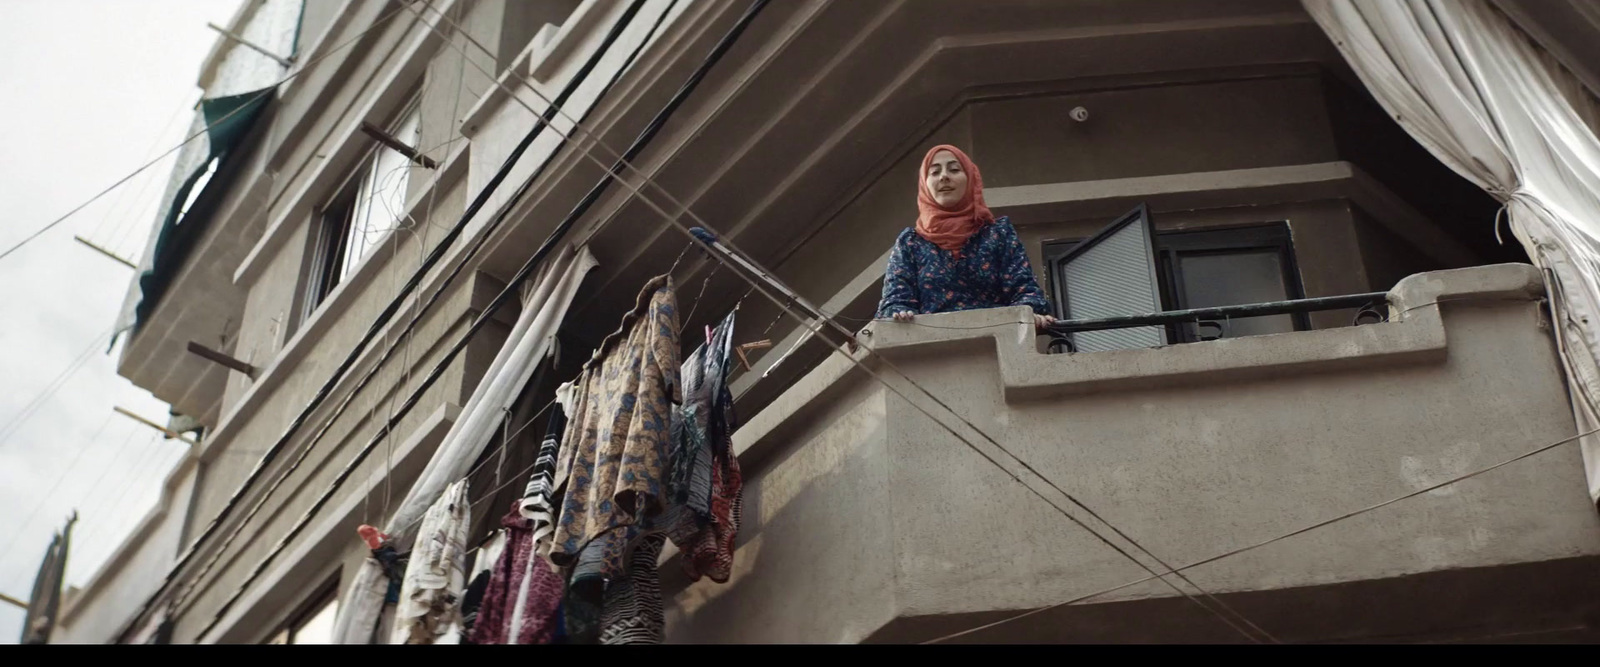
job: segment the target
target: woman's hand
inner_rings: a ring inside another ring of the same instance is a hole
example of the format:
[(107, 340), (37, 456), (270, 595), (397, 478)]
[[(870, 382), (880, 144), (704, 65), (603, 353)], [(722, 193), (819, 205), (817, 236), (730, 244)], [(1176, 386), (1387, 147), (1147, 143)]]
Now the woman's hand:
[(1041, 332), (1045, 331), (1051, 325), (1058, 321), (1052, 315), (1045, 315), (1035, 314), (1034, 318), (1036, 329)]
[(895, 322), (911, 322), (914, 316), (914, 312), (909, 310), (897, 312), (892, 316)]

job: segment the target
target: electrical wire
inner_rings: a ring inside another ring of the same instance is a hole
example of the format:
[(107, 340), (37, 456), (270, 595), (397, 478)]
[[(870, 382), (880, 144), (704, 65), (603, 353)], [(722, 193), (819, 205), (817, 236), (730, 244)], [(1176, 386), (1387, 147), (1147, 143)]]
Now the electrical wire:
[[(1472, 478), (1600, 432), (1600, 429), (1592, 429), (1537, 448), (1487, 467), (1393, 498), (1302, 527), (1250, 545), (1232, 550), (1170, 570), (1167, 574), (1176, 573), (1210, 564), (1383, 508), (1417, 496), (1423, 495)], [(922, 642), (926, 644), (939, 643), (985, 630), (1035, 615), (1078, 603), (1147, 582), (1155, 578), (1151, 576), (1129, 582), (1049, 606), (1036, 609)]]
[[(148, 613), (155, 601), (169, 589), (176, 573), (189, 563), (198, 548), (204, 544), (239, 501), (239, 497), (281, 450), (284, 443), (280, 441), (266, 452), (247, 478), (247, 483), (225, 503), (223, 510), (206, 526), (200, 534), (179, 557), (175, 565), (135, 617), (142, 617)], [(349, 368), (361, 351), (398, 307), (406, 294), (401, 294), (394, 300), (347, 358), (334, 372), (334, 377), (330, 379), (291, 425), (290, 434), (298, 428)], [(261, 91), (260, 95), (268, 94), (284, 83), (310, 70), (313, 66), (358, 41), (371, 32), (384, 26), (388, 20), (400, 14), (404, 8), (396, 7), (385, 12), (375, 19), (372, 24), (348, 39), (327, 49), (325, 53), (309, 61), (274, 84)], [(442, 256), (449, 241), (445, 240), (436, 250), (436, 254)], [(499, 180), (491, 180), (488, 190), (498, 185)], [(214, 125), (223, 121), (238, 110), (220, 118)], [(420, 282), (422, 276), (420, 271), (412, 282)], [(184, 142), (191, 140), (203, 133), (198, 133)], [(481, 207), (482, 201), (473, 202)], [(477, 209), (471, 209), (468, 213), (475, 213)], [(181, 148), (182, 144), (167, 153)]]
[(0, 552), (0, 564), (9, 556), (20, 540), (15, 537), (24, 533), (26, 529), (37, 517), (50, 498), (74, 469), (88, 450), (93, 448), (93, 444), (109, 425), (114, 413), (108, 413), (101, 424), (85, 445), (80, 448), (72, 459), (52, 483), (48, 490), (43, 494), (39, 496), (39, 500), (21, 523), (17, 525), (12, 534), (13, 538), (9, 540), (4, 550)]
[[(248, 522), (260, 510), (271, 495), (287, 478), (289, 474), (306, 460), (312, 448), (330, 429), (351, 402), (392, 356), (396, 348), (390, 345), (372, 366), (329, 417), (325, 419), (321, 428), (302, 449), (295, 461), (267, 489), (260, 497), (255, 505), (241, 521), (241, 525)], [(488, 239), (493, 231), (504, 219), (512, 204), (519, 199), (542, 173), (549, 160), (539, 166), (518, 191), (505, 203), (469, 252), (462, 256), (444, 282), (436, 288), (425, 303), (421, 304), (402, 335), (406, 335), (412, 331), (421, 313), (428, 310)], [(587, 64), (586, 70), (591, 70), (626, 25), (628, 20), (643, 3), (637, 0), (625, 13), (622, 20), (614, 28)], [(181, 606), (188, 602), (188, 591), (193, 589), (220, 558), (239, 530), (226, 536), (214, 555), (194, 578), (177, 603)], [(414, 404), (417, 397), (437, 380), (439, 373), (431, 373), (408, 403)], [(522, 147), (529, 145), (542, 129), (548, 126), (548, 122), (542, 122), (530, 132)], [(391, 418), (382, 432), (386, 435), (400, 419)], [(568, 91), (576, 90), (576, 85), (587, 72), (581, 71)], [(451, 352), (441, 364), (449, 362), (460, 349)], [(489, 319), (483, 318), (474, 325), (479, 328)], [(409, 406), (402, 408), (402, 415), (410, 410)], [(463, 224), (470, 217), (462, 216)], [(420, 280), (420, 271), (414, 279)], [(617, 77), (625, 70), (619, 70)], [(469, 338), (476, 328), (469, 332)]]
[[(647, 140), (659, 126), (659, 121), (664, 120), (663, 116), (675, 108), (677, 102), (681, 102), (682, 94), (704, 76), (704, 71), (709, 68), (703, 66), (691, 79), (680, 92), (680, 96), (675, 96), (673, 100), (663, 112), (657, 116), (656, 122), (652, 122), (641, 135), (640, 139), (636, 139), (635, 144), (618, 159), (618, 164), (609, 169), (605, 178), (591, 190), (590, 195), (585, 197), (574, 210), (573, 214), (569, 214), (568, 218), (561, 223), (541, 247), (540, 251), (535, 254), (518, 274), (508, 285), (506, 290), (501, 293), (474, 325), (480, 324), (486, 319), (485, 317), (503, 304), (505, 295), (518, 286), (527, 276), (531, 272), (532, 268), (542, 261), (542, 255), (547, 253), (549, 246), (565, 232), (575, 220), (576, 216), (585, 211), (598, 197), (608, 184), (616, 180), (618, 167), (627, 166), (627, 161), (633, 157), (641, 146), (640, 140)], [(1052, 483), (1041, 475), (1024, 461), (1011, 454), (1014, 459), (1026, 469), (1042, 479), (1085, 511), (1089, 513), (1102, 523), (1106, 525), (1124, 539), (1133, 544), (1159, 563), (1160, 559), (1152, 554), (1122, 532), (1072, 496)], [(1030, 485), (1023, 483), (1024, 486), (1046, 500), (1046, 502), (1060, 511), (1067, 517), (1101, 540), (1114, 549), (1142, 567), (1154, 573), (1152, 569), (1141, 561), (1125, 551), (1115, 544), (1085, 524), (1063, 508), (1051, 501), (1045, 496)], [(340, 477), (335, 479), (323, 498), (318, 501), (302, 518), (302, 519), (291, 532), (282, 539), (265, 560), (270, 560), (271, 556), (276, 554), (299, 529), (313, 512), (318, 510), (320, 505), (331, 495), (332, 490), (338, 486), (346, 475), (342, 473)], [(1018, 482), (1022, 483), (1020, 479), (1007, 468), (993, 459), (985, 452), (968, 441), (953, 429), (936, 418), (923, 407), (901, 394), (905, 398), (939, 424), (948, 429), (976, 452), (1009, 474)], [(1226, 616), (1189, 595), (1189, 593), (1162, 578), (1164, 582), (1204, 609), (1216, 615), (1222, 620), (1248, 638), (1254, 641), (1260, 641), (1237, 625)], [(667, 215), (652, 201), (647, 198), (634, 186), (630, 183), (624, 182), (624, 186), (633, 191), (634, 195), (651, 206), (665, 219), (677, 226), (687, 235), (694, 239), (693, 234), (674, 219)], [(256, 570), (248, 577), (246, 581), (235, 593), (234, 597), (229, 600), (217, 614), (210, 625), (201, 632), (202, 636), (219, 621), (222, 614), (226, 612), (228, 607), (237, 596), (264, 567), (264, 562), (258, 564)], [(1188, 583), (1198, 589), (1204, 594), (1228, 611), (1238, 617), (1256, 630), (1270, 639), (1271, 636), (1263, 631), (1220, 601), (1216, 599), (1204, 590), (1179, 574), (1180, 579), (1184, 579)], [(765, 4), (764, 0), (759, 0), (752, 6), (752, 10), (743, 17), (740, 24), (736, 25), (736, 30), (742, 31), (743, 27), (758, 9)], [(376, 444), (375, 440), (346, 467), (346, 471), (352, 470), (365, 456), (371, 450), (371, 446)], [(966, 422), (968, 427), (989, 439), (992, 445), (1004, 452), (1011, 453), (969, 422)], [(456, 345), (447, 359), (464, 346), (464, 342), (475, 333), (477, 326), (468, 332)], [(750, 282), (766, 296), (783, 307), (788, 307), (774, 296), (763, 289), (752, 279), (745, 278)], [(943, 404), (940, 400), (923, 389), (907, 376), (907, 382), (917, 387), (932, 400), (949, 410), (948, 406)], [(720, 56), (720, 52), (725, 51), (730, 41), (726, 39), (713, 51), (713, 56)], [(408, 409), (414, 404), (414, 400), (429, 382), (425, 381), (423, 387), (419, 387), (418, 393), (414, 393), (404, 409)], [(884, 385), (892, 391), (899, 393), (898, 389), (889, 384), (880, 377), (873, 373)], [(376, 437), (381, 438), (387, 435), (388, 427), (380, 431)], [(442, 366), (436, 366), (434, 373), (430, 373), (430, 378), (435, 377)], [(591, 159), (595, 159), (588, 149), (584, 149), (585, 155)], [(951, 409), (953, 415), (965, 422), (966, 420)], [(862, 365), (863, 369), (871, 373), (871, 369)], [(563, 135), (570, 143), (571, 137)], [(851, 357), (859, 365), (860, 361)], [(791, 292), (791, 299), (795, 298)], [(844, 352), (841, 346), (840, 351)]]
[[(1105, 523), (1114, 530), (1116, 530), (1114, 526), (1112, 526), (1108, 523), (1102, 518), (1098, 517), (1098, 515), (1096, 515), (1096, 518), (1100, 520), (1103, 523)], [(1130, 537), (1129, 539), (1126, 535), (1122, 535), (1122, 537), (1130, 542), (1133, 542), (1136, 546), (1137, 544), (1137, 543), (1132, 541)], [(1018, 462), (1023, 464), (1026, 468), (1027, 466), (1026, 462), (1022, 461), (1019, 459), (1018, 458)], [(643, 198), (642, 193), (638, 193), (637, 190), (635, 193), (636, 195), (641, 197), (641, 199)], [(1092, 510), (1090, 510), (1086, 507), (1082, 507), (1082, 509), (1083, 509), (1090, 512), (1092, 514), (1093, 514)], [(938, 402), (936, 397), (933, 397), (930, 393), (929, 398), (933, 399), (937, 402)], [(999, 462), (995, 462), (996, 465), (1000, 467), (1004, 470), (1006, 468), (1003, 466), (999, 466), (1001, 465), (997, 463)], [(1136, 559), (1132, 558), (1131, 554), (1130, 556), (1128, 557), (1136, 562), (1140, 562)], [(961, 416), (957, 413), (954, 413), (954, 411), (951, 412), (956, 415), (959, 419), (960, 417)], [(999, 447), (998, 443), (994, 442), (991, 443), (998, 447)], [(1146, 554), (1152, 556), (1150, 557), (1154, 558), (1153, 554), (1149, 554), (1147, 550), (1146, 553)], [(1154, 575), (1154, 577), (1158, 578), (1162, 576), (1158, 574), (1159, 575)], [(1059, 491), (1064, 494), (1065, 494), (1065, 492), (1058, 489), (1057, 490)], [(1033, 473), (1037, 475), (1038, 474), (1036, 471), (1032, 471)], [(1005, 451), (1003, 447), (1000, 447), (1002, 451)], [(928, 415), (930, 418), (933, 417), (931, 414)], [(966, 443), (970, 446), (972, 446), (971, 443)], [(973, 426), (974, 430), (977, 430), (975, 426)], [(909, 378), (905, 378), (909, 381), (911, 380)], [(885, 384), (886, 388), (888, 386), (886, 382)], [(926, 392), (926, 390), (922, 390), (924, 391), (925, 394)], [(1192, 582), (1188, 582), (1192, 584), (1190, 585), (1193, 585)], [(952, 433), (954, 433), (954, 430), (952, 430)], [(935, 419), (936, 422), (939, 420)], [(970, 422), (968, 425), (971, 426)], [(570, 142), (570, 137), (568, 139)], [(913, 381), (912, 384), (915, 384)], [(1087, 529), (1087, 526), (1084, 527)], [(1196, 588), (1199, 588), (1197, 585)], [(660, 212), (663, 213), (664, 216), (664, 212)], [(677, 221), (673, 221), (671, 222), (675, 222)], [(1020, 482), (1020, 478), (1018, 481)], [(1070, 498), (1070, 494), (1068, 497)], [(1119, 533), (1120, 535), (1120, 531), (1118, 531)], [(1142, 551), (1142, 547), (1140, 547), (1141, 549)], [(1203, 593), (1203, 589), (1199, 589), (1202, 590)], [(941, 422), (940, 422), (941, 424), (943, 423)], [(1008, 454), (1010, 453), (1008, 452), (1007, 452)], [(1047, 482), (1049, 481), (1047, 480), (1046, 480)], [(1092, 529), (1091, 532), (1093, 532)], [(1158, 561), (1160, 560), (1158, 559), (1157, 559)], [(683, 230), (686, 231), (688, 230)], [(770, 299), (770, 294), (769, 297)], [(880, 380), (881, 382), (881, 377)], [(974, 447), (976, 450), (975, 446)], [(993, 463), (992, 459), (991, 460)], [(1080, 506), (1081, 508), (1081, 503)]]
[[(1223, 611), (1218, 611), (1156, 573), (1155, 569), (1134, 556), (1049, 499), (1046, 495), (1021, 480), (1019, 476), (940, 420), (915, 401), (906, 396), (841, 346), (828, 342), (857, 365), (882, 383), (884, 387), (893, 391), (959, 439), (967, 446), (1052, 506), (1067, 518), (1128, 559), (1158, 578), (1198, 606), (1214, 615), (1248, 639), (1257, 642), (1261, 641), (1252, 631), (1271, 641), (1276, 641), (1272, 635), (1181, 573), (1174, 575), (1197, 591)], [(1163, 567), (1170, 569), (1170, 565), (1073, 495), (1067, 492), (948, 405), (912, 379), (870, 348), (864, 348), (884, 366), (889, 368), (930, 400), (955, 417), (969, 429), (977, 433), (990, 444), (1070, 502), (1108, 528), (1119, 537)], [(619, 168), (639, 174), (644, 185), (655, 185), (667, 200), (708, 230), (713, 229), (688, 207), (675, 199), (650, 177), (631, 164), (633, 154), (625, 151), (607, 171), (606, 182), (617, 180)], [(622, 180), (623, 186), (631, 191), (634, 197), (652, 209), (666, 221), (694, 241), (700, 241), (691, 231), (644, 194), (641, 187)], [(740, 275), (786, 312), (808, 326), (806, 317), (795, 314), (788, 303), (760, 288), (754, 279)], [(853, 334), (825, 316), (819, 309), (800, 300), (800, 305), (812, 311), (841, 332), (848, 339), (854, 340)], [(605, 142), (579, 123), (575, 123), (573, 130), (582, 132), (597, 145), (616, 153)], [(763, 276), (786, 293), (790, 303), (798, 299), (797, 294), (768, 273)], [(599, 166), (604, 167), (604, 163), (593, 155), (592, 148), (582, 149), (584, 155)], [(731, 250), (741, 253), (731, 241), (719, 236), (718, 241)], [(569, 142), (573, 141), (572, 135), (556, 130)], [(530, 85), (526, 87), (537, 95), (543, 97), (536, 89)], [(511, 97), (521, 103), (527, 103), (514, 93)], [(1236, 623), (1234, 619), (1248, 626), (1248, 630)], [(563, 232), (564, 228), (557, 226), (557, 233)], [(748, 260), (743, 260), (754, 266), (758, 266)], [(519, 272), (520, 279), (525, 272)]]
[[(100, 489), (101, 485), (112, 470), (121, 469), (116, 463), (123, 458), (123, 454), (128, 451), (133, 451), (133, 443), (139, 433), (139, 428), (135, 427), (130, 433), (120, 449), (112, 454), (108, 463), (101, 473), (90, 486), (88, 496), (93, 496), (96, 490)], [(155, 436), (151, 436), (152, 442)]]
[[(442, 374), (444, 369), (496, 312), (508, 302), (522, 283), (553, 249), (559, 239), (599, 198), (616, 178), (611, 170), (580, 200), (501, 292), (487, 305), (464, 335), (442, 358), (400, 409), (396, 419), (383, 425), (364, 448), (332, 481), (321, 497), (308, 508), (286, 534), (262, 557), (257, 559), (256, 566), (218, 611), (210, 623), (198, 635), (204, 637), (266, 566), (330, 499), (333, 492), (393, 429), (398, 420), (412, 409), (421, 396)], [(634, 155), (641, 150), (694, 89), (769, 0), (757, 0), (728, 32), (691, 76), (647, 125), (629, 148)], [(561, 106), (553, 103), (541, 117), (553, 116)], [(508, 213), (518, 198), (514, 196), (501, 211)], [(619, 67), (617, 77), (628, 70)], [(613, 28), (622, 28), (620, 20)], [(541, 126), (550, 127), (547, 121)]]
[(21, 429), (22, 425), (42, 408), (48, 400), (64, 387), (67, 381), (91, 359), (95, 350), (99, 348), (99, 343), (111, 335), (110, 329), (93, 339), (88, 346), (76, 357), (43, 389), (9, 420), (0, 429), (0, 448)]
[[(157, 150), (170, 132), (185, 117), (192, 117), (192, 106), (187, 106), (176, 109), (163, 128), (150, 143), (146, 150), (140, 154), (144, 156), (149, 156)], [(122, 188), (108, 206), (105, 213), (89, 235), (91, 238), (100, 237), (101, 233), (106, 231), (107, 226), (114, 218), (114, 214), (124, 201), (129, 191)], [(122, 236), (121, 227), (125, 224), (120, 221), (111, 227), (111, 233), (105, 238), (118, 237)], [(134, 203), (143, 198), (144, 191), (148, 188), (151, 179), (146, 179), (138, 191), (138, 195), (134, 197)]]
[(1, 260), (30, 243), (147, 169), (181, 149), (191, 141), (205, 135), (213, 128), (228, 120), (236, 114), (253, 106), (254, 102), (276, 91), (277, 87), (304, 73), (314, 65), (362, 37), (388, 19), (399, 14), (401, 7), (389, 11), (375, 20), (373, 25), (345, 42), (331, 48), (325, 53), (309, 61), (299, 69), (291, 72), (276, 82), (265, 87), (248, 101), (209, 124), (200, 131), (193, 134), (155, 158), (143, 164), (86, 200), (27, 236), (0, 253)]
[[(112, 512), (123, 507), (129, 493), (146, 481), (153, 474), (160, 474), (158, 481), (165, 481), (165, 476), (182, 458), (190, 454), (186, 449), (178, 452), (179, 457), (173, 457), (170, 453), (164, 454), (155, 452), (134, 464), (134, 468), (117, 488), (109, 497), (114, 499), (106, 506), (106, 521), (98, 522), (85, 532), (85, 541), (106, 541), (105, 535), (118, 526), (131, 527), (125, 520), (112, 521)], [(84, 514), (89, 515), (91, 505), (87, 496), (80, 506), (84, 508)], [(151, 444), (157, 443), (153, 439)]]
[[(418, 270), (369, 329), (368, 333), (349, 355), (335, 375), (313, 399), (269, 452), (273, 457), (309, 418), (310, 414), (324, 401), (345, 370), (352, 365), (360, 353), (382, 328), (421, 281), (429, 268), (438, 261), (471, 219), (488, 199), (493, 190), (505, 177), (520, 156), (547, 127), (554, 114), (554, 110), (538, 115), (540, 119), (507, 158), (501, 169), (479, 193), (457, 224), (438, 244), (425, 262), (427, 266)], [(547, 160), (538, 166), (519, 189), (507, 201), (479, 234), (473, 247), (465, 253), (426, 302), (418, 307), (417, 313), (425, 312), (455, 279), (471, 257), (475, 256), (509, 211), (511, 205), (522, 197), (551, 162)], [(627, 20), (643, 5), (643, 0), (636, 0), (624, 12), (623, 19), (613, 26), (594, 53), (556, 99), (563, 100), (571, 96), (583, 82), (627, 25)], [(207, 529), (169, 574), (169, 582), (215, 529), (264, 470), (265, 464), (259, 466), (224, 507), (223, 512), (209, 524)], [(218, 556), (209, 561), (207, 567), (194, 577), (189, 589), (194, 587), (220, 556), (237, 531), (224, 538), (224, 544), (217, 549)], [(344, 405), (348, 405), (350, 399), (372, 376), (371, 370), (345, 399)], [(372, 369), (378, 369), (393, 354), (394, 348), (389, 347)], [(296, 462), (286, 470), (285, 475), (304, 459), (309, 445)], [(331, 417), (317, 437), (313, 437), (313, 443), (332, 425)], [(622, 68), (606, 87), (607, 91), (626, 68)], [(437, 377), (430, 377), (424, 384), (430, 386)], [(638, 55), (636, 51), (629, 58), (629, 64)], [(270, 496), (270, 489), (261, 498)], [(418, 318), (412, 317), (412, 327)], [(250, 515), (261, 507), (259, 503)], [(282, 476), (273, 488), (281, 483)]]

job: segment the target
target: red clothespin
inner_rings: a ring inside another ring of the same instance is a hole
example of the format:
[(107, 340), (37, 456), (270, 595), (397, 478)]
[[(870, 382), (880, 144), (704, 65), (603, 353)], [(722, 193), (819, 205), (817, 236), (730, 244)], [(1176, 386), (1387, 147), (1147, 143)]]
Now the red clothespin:
[(389, 536), (380, 532), (377, 528), (369, 525), (362, 525), (358, 527), (357, 532), (366, 543), (370, 549), (376, 550), (382, 547), (385, 542), (389, 539)]

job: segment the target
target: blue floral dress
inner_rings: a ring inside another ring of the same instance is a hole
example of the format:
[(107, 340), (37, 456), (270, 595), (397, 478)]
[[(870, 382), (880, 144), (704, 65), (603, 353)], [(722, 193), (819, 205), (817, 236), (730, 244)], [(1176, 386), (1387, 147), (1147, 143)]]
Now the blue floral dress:
[(959, 258), (922, 237), (911, 228), (905, 229), (897, 239), (888, 261), (881, 298), (876, 317), (882, 319), (906, 311), (922, 314), (1022, 305), (1027, 305), (1038, 314), (1051, 314), (1051, 308), (1036, 280), (1024, 247), (1006, 216), (983, 227), (969, 238)]

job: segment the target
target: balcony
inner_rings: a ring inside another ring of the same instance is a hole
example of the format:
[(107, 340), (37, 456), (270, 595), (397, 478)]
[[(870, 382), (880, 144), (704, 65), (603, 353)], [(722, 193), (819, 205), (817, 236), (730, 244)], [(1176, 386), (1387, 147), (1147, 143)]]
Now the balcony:
[[(1389, 292), (1389, 322), (1106, 353), (1042, 354), (1023, 307), (918, 317), (922, 326), (875, 322), (869, 340), (887, 361), (1170, 565), (1198, 562), (1453, 479), (1572, 436), (1575, 428), (1535, 268), (1511, 264), (1412, 275)], [(1065, 518), (902, 398), (836, 352), (745, 423), (734, 438), (745, 470), (744, 517), (734, 576), (726, 585), (684, 582), (674, 561), (663, 565), (670, 642), (922, 642), (1146, 578), (1148, 573)], [(1587, 620), (1599, 598), (1600, 517), (1589, 501), (1576, 444), (1563, 446), (1428, 493), (1189, 570), (1189, 578), (1283, 642), (1592, 640)], [(954, 639), (984, 642), (1239, 642), (1243, 637), (1160, 582), (1149, 581)], [(892, 377), (891, 385), (963, 433), (969, 430)], [(1058, 495), (1053, 499), (1125, 546)]]

